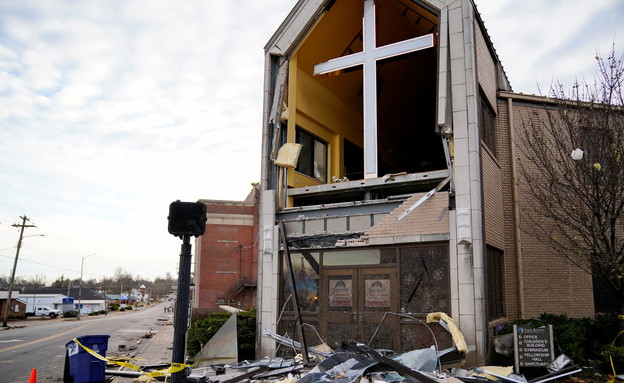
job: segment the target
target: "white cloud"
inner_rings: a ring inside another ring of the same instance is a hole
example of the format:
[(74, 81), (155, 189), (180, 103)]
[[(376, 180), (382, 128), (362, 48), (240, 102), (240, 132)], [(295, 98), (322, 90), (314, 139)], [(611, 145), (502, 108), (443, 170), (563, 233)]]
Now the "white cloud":
[(0, 23), (4, 39), (0, 41), (0, 164), (0, 182), (5, 185), (0, 206), (0, 268), (10, 269), (19, 232), (9, 225), (19, 221), (19, 214), (26, 214), (39, 227), (26, 232), (46, 233), (47, 237), (25, 239), (17, 275), (51, 274), (50, 280), (61, 274), (76, 279), (81, 257), (96, 252), (85, 263), (85, 271), (96, 270), (94, 277), (112, 274), (117, 267), (149, 277), (176, 271), (180, 241), (167, 233), (168, 204), (174, 200), (221, 199), (242, 200), (259, 177), (263, 57), (262, 48), (296, 0), (275, 0), (268, 2), (132, 1), (40, 3), (36, 1), (0, 2)]

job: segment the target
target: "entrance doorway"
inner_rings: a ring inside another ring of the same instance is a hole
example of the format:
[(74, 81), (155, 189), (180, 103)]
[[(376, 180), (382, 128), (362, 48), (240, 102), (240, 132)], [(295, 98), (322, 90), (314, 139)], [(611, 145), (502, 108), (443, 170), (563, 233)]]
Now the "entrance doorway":
[[(290, 253), (303, 327), (308, 345), (317, 345), (324, 342), (335, 350), (340, 348), (344, 340), (352, 339), (376, 348), (390, 349), (400, 352), (429, 347), (434, 343), (444, 347), (446, 330), (425, 324), (426, 315), (431, 312), (450, 312), (450, 292), (448, 243), (427, 243), (412, 246), (390, 247), (364, 247), (360, 248), (299, 250)], [(283, 263), (282, 272), (281, 312), (279, 319), (279, 332), (298, 341), (297, 313), (294, 309), (288, 268)]]
[(322, 321), (321, 335), (333, 349), (338, 349), (344, 340), (351, 339), (364, 343), (376, 348), (387, 348), (392, 349), (397, 346), (396, 332), (396, 317), (392, 316), (383, 317), (386, 312), (398, 312), (399, 304), (397, 282), (397, 270), (394, 265), (385, 267), (355, 266), (347, 268), (324, 268), (321, 274), (321, 282), (322, 296), (327, 298), (322, 301), (321, 308)]

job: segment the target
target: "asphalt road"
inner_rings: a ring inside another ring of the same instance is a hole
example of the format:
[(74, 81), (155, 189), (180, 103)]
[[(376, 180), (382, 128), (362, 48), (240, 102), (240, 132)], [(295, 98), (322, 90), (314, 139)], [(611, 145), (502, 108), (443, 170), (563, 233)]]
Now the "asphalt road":
[(62, 382), (65, 362), (66, 344), (76, 337), (88, 335), (109, 335), (107, 356), (119, 354), (120, 347), (127, 353), (133, 353), (140, 352), (143, 337), (152, 332), (157, 332), (163, 321), (169, 314), (163, 313), (163, 303), (149, 307), (131, 311), (110, 313), (106, 316), (84, 317), (79, 321), (75, 319), (53, 319), (31, 318), (25, 321), (9, 322), (10, 329), (0, 330), (0, 382), (7, 383), (26, 383), (34, 367), (37, 371), (37, 382)]

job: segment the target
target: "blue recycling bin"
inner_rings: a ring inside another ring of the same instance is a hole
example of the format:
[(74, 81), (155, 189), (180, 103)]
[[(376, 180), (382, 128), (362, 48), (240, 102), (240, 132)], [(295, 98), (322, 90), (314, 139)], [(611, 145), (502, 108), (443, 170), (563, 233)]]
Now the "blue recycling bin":
[[(107, 363), (93, 356), (82, 347), (72, 340), (66, 344), (66, 358), (65, 365), (64, 382), (71, 383), (92, 383), (103, 382), (105, 379), (105, 368)], [(90, 349), (105, 357), (108, 344), (109, 335), (89, 335), (76, 338), (81, 344)]]

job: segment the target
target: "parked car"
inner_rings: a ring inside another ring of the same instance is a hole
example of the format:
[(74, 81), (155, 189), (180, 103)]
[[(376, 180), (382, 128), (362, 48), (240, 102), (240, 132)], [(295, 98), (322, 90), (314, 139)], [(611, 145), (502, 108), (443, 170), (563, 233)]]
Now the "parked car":
[(42, 316), (47, 316), (53, 319), (57, 317), (62, 315), (62, 313), (60, 310), (46, 307), (36, 307), (34, 311), (35, 312), (26, 312), (26, 316), (39, 316), (44, 317)]

